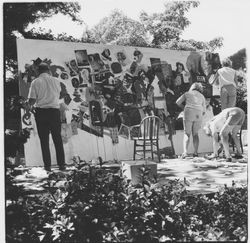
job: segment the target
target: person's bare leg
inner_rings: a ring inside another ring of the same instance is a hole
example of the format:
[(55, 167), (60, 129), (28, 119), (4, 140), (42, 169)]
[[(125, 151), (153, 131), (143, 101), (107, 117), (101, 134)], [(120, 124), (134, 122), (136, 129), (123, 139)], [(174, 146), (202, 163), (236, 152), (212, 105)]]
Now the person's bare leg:
[(237, 154), (240, 155), (242, 154), (240, 143), (240, 142), (238, 138), (237, 134), (240, 129), (240, 126), (236, 126), (233, 130), (232, 133), (232, 137), (235, 144), (237, 150)]
[(229, 150), (229, 145), (228, 141), (229, 137), (227, 132), (225, 131), (220, 134), (223, 146), (225, 153), (226, 158), (231, 158), (231, 156)]
[(193, 135), (193, 142), (194, 150), (194, 154), (198, 154), (199, 141), (199, 137), (198, 133), (194, 134)]
[(188, 147), (190, 142), (190, 138), (192, 130), (192, 123), (191, 121), (183, 120), (184, 129), (183, 144), (183, 155), (182, 155), (183, 157), (187, 156)]
[(193, 139), (194, 155), (198, 156), (196, 155), (198, 155), (199, 141), (199, 135), (198, 133), (201, 127), (201, 122), (199, 121), (197, 121), (193, 123), (192, 129)]
[(190, 141), (190, 134), (189, 134), (185, 132), (184, 131), (183, 144), (183, 154), (186, 155), (187, 155), (188, 148)]
[(208, 159), (212, 159), (218, 157), (218, 149), (219, 151), (220, 143), (218, 141), (218, 135), (217, 133), (212, 136), (213, 138), (213, 154), (212, 154), (209, 156), (207, 156)]

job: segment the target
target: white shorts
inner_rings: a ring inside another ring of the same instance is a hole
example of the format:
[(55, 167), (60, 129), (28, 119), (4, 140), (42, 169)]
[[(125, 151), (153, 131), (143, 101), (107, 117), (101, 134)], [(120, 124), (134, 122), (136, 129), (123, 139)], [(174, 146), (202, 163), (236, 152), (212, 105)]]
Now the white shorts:
[(183, 124), (184, 128), (184, 132), (188, 134), (197, 134), (200, 129), (202, 125), (202, 111), (195, 109), (189, 108), (185, 108), (184, 111)]

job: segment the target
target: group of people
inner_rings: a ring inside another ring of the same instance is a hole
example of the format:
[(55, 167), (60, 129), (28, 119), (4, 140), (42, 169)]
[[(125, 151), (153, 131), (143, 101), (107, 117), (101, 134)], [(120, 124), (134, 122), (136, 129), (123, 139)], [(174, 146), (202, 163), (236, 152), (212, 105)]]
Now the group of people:
[[(224, 154), (228, 162), (232, 161), (232, 157), (229, 150), (229, 137), (230, 135), (235, 144), (237, 151), (234, 157), (238, 159), (242, 157), (242, 153), (239, 140), (237, 134), (244, 122), (245, 118), (245, 112), (240, 108), (236, 106), (236, 98), (237, 78), (236, 71), (232, 68), (232, 64), (230, 59), (227, 58), (222, 61), (222, 66), (210, 80), (211, 85), (215, 83), (220, 86), (221, 108), (221, 112), (206, 123), (203, 129), (207, 135), (213, 137), (213, 154), (207, 158), (211, 159), (218, 157), (220, 152), (224, 150)], [(199, 137), (198, 133), (202, 126), (204, 117), (206, 110), (206, 100), (202, 93), (203, 87), (201, 83), (193, 83), (188, 91), (181, 95), (176, 102), (178, 106), (184, 109), (183, 126), (184, 126), (183, 151), (182, 158), (186, 158), (189, 154), (187, 153), (191, 135), (193, 136), (194, 157), (198, 157)]]
[[(35, 117), (39, 138), (40, 138), (42, 154), (45, 170), (51, 171), (51, 159), (49, 147), (49, 134), (51, 133), (53, 141), (55, 146), (57, 162), (60, 170), (65, 170), (65, 158), (63, 144), (61, 136), (61, 127), (59, 105), (59, 100), (61, 89), (60, 82), (55, 78), (51, 76), (49, 67), (46, 63), (41, 63), (38, 68), (40, 76), (32, 82), (29, 90), (28, 101), (31, 109), (35, 103)], [(234, 158), (242, 158), (242, 153), (239, 140), (237, 136), (238, 131), (240, 130), (245, 118), (245, 114), (243, 110), (235, 106), (236, 104), (236, 94), (237, 80), (236, 71), (231, 68), (231, 60), (225, 59), (222, 63), (223, 67), (219, 69), (212, 79), (210, 78), (211, 84), (216, 83), (220, 86), (221, 94), (221, 105), (222, 111), (205, 124), (204, 130), (207, 135), (213, 137), (213, 153), (209, 158), (217, 158), (223, 147), (227, 162), (232, 160), (229, 150), (229, 134), (230, 134), (236, 146), (237, 151)], [(206, 100), (202, 93), (203, 87), (201, 83), (196, 82), (191, 85), (190, 89), (179, 97), (176, 103), (180, 108), (184, 109), (183, 126), (184, 124), (184, 137), (183, 142), (184, 146), (182, 158), (188, 157), (187, 153), (191, 135), (193, 136), (194, 156), (198, 156), (199, 142), (199, 137), (198, 133), (202, 126), (204, 117), (206, 110)]]

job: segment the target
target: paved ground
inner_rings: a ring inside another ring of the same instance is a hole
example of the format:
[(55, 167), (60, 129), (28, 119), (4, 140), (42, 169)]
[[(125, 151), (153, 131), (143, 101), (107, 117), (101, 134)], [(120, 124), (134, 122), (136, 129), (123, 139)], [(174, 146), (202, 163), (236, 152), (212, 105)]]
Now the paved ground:
[(178, 178), (184, 181), (187, 189), (193, 193), (206, 193), (218, 191), (220, 187), (225, 185), (231, 186), (233, 181), (238, 185), (247, 185), (247, 147), (244, 150), (244, 158), (239, 160), (235, 160), (234, 158), (232, 162), (226, 162), (225, 159), (213, 160), (208, 160), (203, 157), (194, 158), (190, 157), (185, 159), (167, 159), (162, 161), (158, 166), (158, 175), (160, 179), (160, 183), (163, 184), (165, 180)]
[[(226, 162), (225, 159), (215, 160), (207, 160), (202, 157), (194, 158), (190, 157), (185, 159), (175, 158), (177, 159), (162, 159), (161, 163), (157, 163), (157, 170), (158, 180), (160, 184), (164, 184), (168, 180), (177, 178), (184, 182), (188, 191), (192, 193), (209, 193), (218, 191), (220, 187), (225, 185), (231, 186), (233, 181), (238, 185), (247, 185), (247, 147), (244, 147), (244, 158), (239, 160), (234, 160), (231, 162)], [(46, 182), (48, 175), (41, 167), (37, 167), (33, 168), (19, 168), (23, 173), (16, 176), (15, 180), (19, 185), (23, 185), (28, 191), (38, 192), (43, 190), (43, 186)], [(105, 167), (120, 168), (120, 163), (105, 163)], [(60, 173), (56, 167), (52, 171)]]

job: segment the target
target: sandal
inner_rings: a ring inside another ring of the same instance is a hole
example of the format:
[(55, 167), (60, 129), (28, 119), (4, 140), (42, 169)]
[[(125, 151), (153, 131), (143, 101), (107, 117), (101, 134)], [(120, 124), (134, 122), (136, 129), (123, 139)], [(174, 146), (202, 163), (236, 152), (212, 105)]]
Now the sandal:
[(210, 160), (218, 158), (219, 157), (213, 154), (209, 155), (211, 156), (207, 155), (204, 157), (209, 160)]
[(233, 158), (238, 159), (242, 159), (244, 157), (240, 154), (234, 154), (236, 155), (232, 156)]
[(181, 159), (184, 159), (188, 157), (188, 154), (184, 153), (181, 155)]
[(194, 153), (193, 156), (194, 157), (198, 157), (198, 153)]

